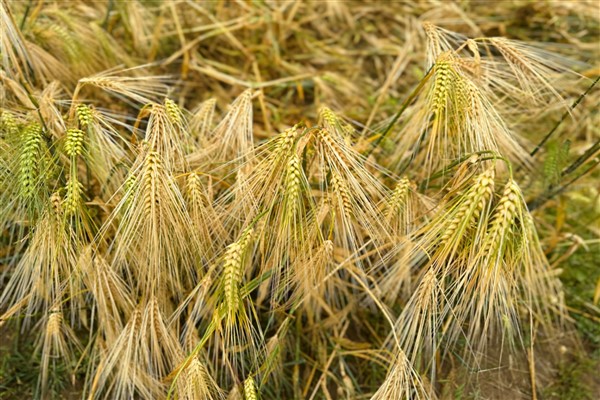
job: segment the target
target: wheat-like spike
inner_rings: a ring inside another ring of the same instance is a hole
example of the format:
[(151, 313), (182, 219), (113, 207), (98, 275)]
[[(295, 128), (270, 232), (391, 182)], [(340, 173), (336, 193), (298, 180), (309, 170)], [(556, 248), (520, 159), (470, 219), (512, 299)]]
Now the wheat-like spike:
[[(311, 166), (309, 178), (321, 180), (321, 191), (332, 200), (328, 219), (324, 221), (326, 225), (322, 230), (331, 232), (335, 245), (341, 249), (351, 254), (357, 251), (364, 245), (364, 241), (367, 237), (375, 243), (381, 243), (389, 241), (390, 229), (380, 210), (374, 205), (386, 197), (386, 189), (367, 167), (371, 165), (360, 155), (356, 153), (340, 135), (325, 129), (318, 129), (314, 134), (316, 138), (316, 153), (314, 157), (314, 162)], [(358, 264), (363, 264), (363, 260), (357, 260)]]
[(256, 383), (254, 379), (254, 377), (250, 376), (244, 381), (244, 400), (259, 400), (258, 391), (256, 387)]
[(1, 134), (0, 139), (5, 140), (9, 138), (13, 137), (17, 135), (19, 131), (18, 123), (15, 117), (12, 113), (3, 110), (0, 114), (0, 124)]
[(85, 129), (92, 123), (94, 118), (93, 113), (90, 107), (84, 104), (78, 104), (76, 108), (76, 113), (80, 128)]
[(457, 73), (451, 61), (451, 53), (447, 54), (443, 53), (438, 59), (434, 68), (434, 79), (432, 97), (434, 108), (434, 112), (439, 115), (446, 110), (449, 99), (449, 97), (457, 79)]
[(212, 126), (217, 100), (212, 98), (201, 103), (192, 113), (189, 123), (189, 128), (198, 145), (206, 145), (208, 141), (208, 136)]
[(93, 86), (99, 88), (123, 98), (126, 100), (130, 99), (141, 104), (148, 104), (153, 103), (153, 99), (164, 98), (167, 92), (167, 87), (165, 83), (169, 81), (168, 76), (154, 76), (150, 75), (132, 76), (126, 74), (134, 74), (145, 66), (135, 68), (123, 69), (113, 68), (95, 75), (80, 79), (75, 91), (76, 95), (84, 86)]
[(327, 130), (331, 132), (335, 132), (342, 137), (347, 141), (349, 140), (354, 132), (354, 128), (333, 112), (330, 108), (326, 107), (321, 107), (319, 114), (319, 124)]
[(64, 145), (64, 149), (66, 153), (69, 157), (76, 157), (81, 155), (83, 149), (84, 133), (82, 130), (73, 128), (67, 130), (66, 135), (66, 140)]
[(204, 250), (206, 255), (210, 257), (214, 254), (227, 236), (221, 222), (221, 220), (217, 212), (213, 207), (209, 194), (202, 183), (200, 174), (194, 172), (190, 172), (187, 177), (185, 190), (188, 209), (191, 217), (194, 222), (199, 237), (200, 243)]
[(260, 325), (255, 320), (256, 316), (253, 303), (249, 300), (249, 293), (243, 290), (245, 270), (253, 255), (251, 243), (254, 239), (254, 227), (249, 225), (239, 236), (237, 240), (228, 246), (222, 258), (222, 273), (214, 288), (214, 296), (217, 303), (213, 317), (213, 322), (216, 327), (215, 342), (212, 351), (220, 351), (226, 361), (223, 370), (228, 366), (227, 370), (234, 374), (247, 372), (249, 367), (248, 361), (251, 367), (258, 365), (259, 360), (263, 358), (264, 347)]
[(398, 350), (392, 360), (391, 367), (385, 380), (376, 392), (371, 398), (371, 400), (408, 399), (416, 399), (418, 400), (435, 398), (424, 389), (419, 376), (410, 362), (402, 350)]
[(178, 380), (177, 389), (177, 398), (184, 400), (221, 400), (225, 398), (224, 392), (220, 389), (204, 364), (195, 356), (183, 372), (183, 376)]
[(80, 211), (82, 206), (83, 206), (82, 199), (84, 187), (83, 186), (75, 174), (71, 174), (67, 182), (66, 194), (64, 202), (64, 212), (67, 217), (75, 215)]
[(520, 190), (517, 184), (511, 179), (506, 185), (493, 215), (480, 248), (465, 268), (464, 274), (458, 281), (451, 301), (455, 304), (453, 314), (457, 317), (449, 329), (451, 341), (455, 339), (464, 321), (470, 321), (467, 337), (472, 347), (477, 351), (482, 351), (491, 332), (504, 329), (511, 333), (517, 332), (518, 322), (518, 312), (514, 301), (519, 298), (518, 289), (518, 267), (515, 263), (511, 248), (515, 240), (516, 220), (523, 215)]
[[(143, 294), (154, 295), (166, 305), (171, 297), (178, 299), (184, 296), (184, 292), (195, 285), (194, 279), (200, 272), (203, 255), (193, 221), (188, 212), (184, 197), (175, 181), (174, 172), (175, 165), (165, 161), (166, 155), (156, 150), (164, 151), (169, 155), (169, 147), (157, 138), (154, 146), (150, 143), (144, 146), (130, 173), (131, 179), (127, 179), (131, 185), (99, 233), (99, 241), (116, 225), (116, 229), (109, 248), (114, 268), (125, 270), (130, 284)], [(149, 125), (149, 136), (165, 134), (156, 127)], [(170, 124), (162, 110), (160, 120)]]
[(22, 146), (20, 156), (20, 177), (21, 191), (23, 198), (28, 199), (35, 193), (40, 173), (39, 168), (39, 163), (42, 156), (42, 144), (43, 140), (42, 133), (42, 127), (38, 124), (31, 124), (25, 128), (22, 134)]
[(477, 222), (477, 220), (481, 215), (492, 196), (494, 188), (494, 180), (495, 170), (492, 168), (485, 171), (474, 179), (473, 184), (464, 195), (460, 204), (444, 228), (441, 238), (442, 246), (453, 245), (455, 249), (460, 243), (460, 241), (464, 234), (466, 229), (470, 228), (472, 224)]
[(353, 214), (352, 198), (342, 178), (337, 173), (332, 171), (331, 176), (331, 182), (333, 191), (339, 199), (342, 209), (348, 218), (352, 218)]
[(183, 119), (182, 112), (178, 105), (172, 100), (167, 98), (164, 102), (165, 109), (167, 114), (171, 121), (175, 125), (180, 125), (183, 123)]
[(72, 369), (75, 362), (76, 351), (81, 351), (82, 348), (75, 334), (70, 327), (65, 324), (62, 312), (59, 307), (53, 307), (48, 313), (44, 320), (45, 326), (42, 330), (37, 345), (37, 351), (41, 351), (41, 359), (40, 374), (38, 384), (41, 397), (45, 398), (49, 396), (48, 388), (49, 378), (49, 373), (51, 368), (57, 368), (57, 362), (63, 362), (69, 371), (73, 373)]
[(285, 192), (288, 200), (288, 211), (290, 218), (294, 218), (298, 212), (299, 205), (297, 200), (300, 194), (301, 182), (301, 167), (300, 158), (297, 154), (293, 154), (288, 161), (288, 168), (285, 187)]
[(388, 207), (386, 211), (387, 216), (395, 212), (406, 204), (410, 189), (411, 185), (411, 181), (407, 177), (403, 177), (403, 178), (399, 180), (388, 202)]
[(243, 258), (249, 244), (254, 231), (251, 227), (243, 232), (238, 240), (228, 246), (224, 256), (223, 268), (225, 301), (227, 311), (227, 315), (234, 315), (238, 313), (241, 300), (241, 296), (240, 292), (242, 280), (244, 273)]

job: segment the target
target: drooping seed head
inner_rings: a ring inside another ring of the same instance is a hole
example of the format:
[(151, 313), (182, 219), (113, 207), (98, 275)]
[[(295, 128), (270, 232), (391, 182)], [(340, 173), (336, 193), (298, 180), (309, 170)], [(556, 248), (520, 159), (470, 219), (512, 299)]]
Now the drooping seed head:
[(166, 111), (167, 114), (169, 118), (174, 125), (180, 125), (182, 122), (182, 117), (181, 110), (177, 104), (172, 100), (167, 98), (164, 103)]

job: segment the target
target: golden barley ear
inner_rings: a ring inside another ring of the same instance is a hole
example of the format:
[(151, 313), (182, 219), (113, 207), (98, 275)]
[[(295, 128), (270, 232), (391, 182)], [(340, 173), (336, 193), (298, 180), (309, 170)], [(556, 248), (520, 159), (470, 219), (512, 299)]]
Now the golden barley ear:
[(249, 297), (250, 294), (245, 284), (245, 277), (248, 267), (252, 262), (255, 246), (255, 232), (253, 225), (249, 225), (239, 236), (236, 241), (228, 245), (220, 261), (222, 273), (216, 282), (213, 294), (215, 304), (212, 322), (215, 326), (213, 351), (220, 351), (224, 360), (223, 370), (227, 367), (234, 378), (239, 373), (244, 373), (258, 365), (264, 354), (264, 343), (263, 335), (253, 303)]
[(189, 127), (192, 138), (197, 149), (208, 146), (210, 138), (210, 134), (213, 130), (213, 123), (217, 101), (213, 97), (201, 103), (192, 111), (192, 115), (189, 122)]
[(269, 284), (264, 283), (263, 289), (269, 291), (273, 306), (287, 296), (290, 289), (295, 285), (292, 264), (310, 247), (310, 241), (315, 239), (313, 232), (317, 225), (308, 221), (315, 205), (310, 192), (310, 186), (303, 167), (304, 160), (304, 146), (306, 142), (306, 130), (297, 125), (278, 135), (256, 149), (256, 164), (251, 175), (243, 180), (239, 180), (229, 193), (220, 200), (227, 209), (228, 217), (226, 223), (234, 233), (240, 225), (247, 224), (259, 215), (263, 215), (256, 227), (257, 231), (258, 247), (261, 264), (257, 272), (261, 274), (270, 273)]
[(417, 191), (416, 183), (404, 176), (397, 183), (395, 188), (383, 202), (384, 216), (388, 224), (394, 247), (385, 255), (380, 264), (383, 269), (382, 278), (378, 284), (382, 297), (388, 304), (394, 304), (401, 296), (407, 298), (412, 288), (411, 282), (413, 275), (411, 264), (407, 262), (409, 254), (414, 251), (415, 242), (417, 228), (428, 222), (429, 218), (435, 211), (434, 201)]
[[(448, 297), (454, 285), (452, 280), (460, 278), (463, 265), (469, 261), (471, 256), (471, 244), (481, 241), (487, 228), (493, 194), (495, 170), (492, 166), (470, 180), (465, 182), (466, 188), (457, 196), (449, 201), (422, 227), (416, 233), (416, 238), (409, 248), (402, 242), (397, 250), (392, 250), (391, 255), (404, 253), (398, 260), (399, 265), (407, 268), (419, 270), (417, 285), (396, 323), (400, 338), (401, 345), (410, 360), (414, 362), (421, 356), (428, 362), (438, 349), (439, 344), (438, 333), (447, 318), (451, 318)], [(451, 336), (457, 332), (448, 329), (444, 334)]]
[[(115, 67), (107, 70), (79, 80), (73, 95), (73, 105), (75, 105), (80, 92), (86, 87), (94, 87), (105, 91), (121, 99), (125, 102), (133, 101), (139, 104), (149, 104), (166, 97), (167, 89), (166, 83), (171, 79), (167, 76), (161, 75), (144, 75), (143, 73), (145, 66), (138, 66), (140, 67), (128, 68)], [(69, 115), (73, 115), (73, 108)]]
[(425, 390), (419, 376), (414, 370), (410, 362), (404, 353), (400, 350), (398, 350), (392, 360), (390, 369), (385, 380), (376, 392), (371, 398), (371, 400), (403, 399), (407, 398), (414, 399), (436, 399), (434, 394)]
[(28, 45), (16, 23), (13, 15), (6, 1), (2, 0), (0, 3), (0, 28), (3, 33), (0, 39), (2, 46), (2, 69), (8, 73), (10, 77), (20, 79), (18, 78), (29, 80), (33, 76), (43, 80), (44, 76), (41, 72), (38, 65), (32, 56)]
[(91, 174), (103, 188), (103, 193), (115, 193), (121, 184), (118, 168), (118, 164), (131, 164), (130, 154), (132, 150), (128, 141), (123, 138), (117, 128), (120, 123), (117, 117), (80, 102), (76, 107), (76, 125), (86, 138), (85, 155), (85, 164)]
[[(92, 398), (131, 398), (137, 396), (144, 398), (154, 398), (163, 397), (166, 392), (166, 387), (163, 381), (183, 357), (183, 352), (177, 339), (167, 325), (160, 303), (156, 298), (150, 297), (145, 304), (140, 304), (131, 315), (130, 319), (116, 340), (100, 357), (100, 361), (89, 380), (88, 385)], [(94, 392), (95, 387), (98, 391)]]
[(109, 251), (114, 266), (126, 272), (131, 285), (141, 294), (154, 295), (166, 303), (171, 295), (176, 299), (183, 297), (186, 288), (193, 288), (195, 276), (202, 271), (198, 266), (203, 260), (202, 249), (192, 220), (187, 210), (184, 198), (175, 179), (175, 172), (185, 167), (180, 138), (180, 128), (172, 124), (167, 108), (161, 105), (152, 105), (146, 133), (146, 141), (142, 143), (142, 150), (134, 164), (126, 181), (127, 191), (109, 217), (99, 235), (98, 240), (101, 241), (114, 225), (116, 230)]
[(225, 392), (221, 389), (213, 378), (205, 365), (195, 356), (183, 371), (177, 382), (177, 388), (175, 394), (178, 399), (187, 400), (225, 400)]
[(227, 113), (210, 134), (206, 146), (189, 155), (188, 160), (193, 167), (198, 167), (209, 169), (222, 166), (224, 168), (231, 167), (237, 165), (248, 165), (254, 160), (253, 143), (253, 114), (252, 105), (253, 91), (249, 89), (241, 93), (231, 104)]
[(41, 352), (41, 359), (40, 374), (38, 382), (38, 388), (41, 398), (46, 398), (49, 394), (50, 373), (52, 369), (57, 369), (57, 363), (63, 363), (72, 376), (75, 372), (74, 368), (77, 362), (76, 358), (83, 349), (75, 333), (68, 324), (64, 320), (60, 307), (56, 306), (49, 310), (39, 324), (40, 328), (40, 333), (36, 347), (36, 352)]
[[(60, 196), (55, 193), (51, 198), (47, 207), (39, 222), (33, 227), (27, 248), (17, 264), (11, 277), (0, 297), (0, 303), (4, 307), (8, 307), (10, 313), (15, 313), (14, 306), (24, 313), (23, 318), (25, 326), (29, 326), (36, 315), (47, 311), (56, 304), (62, 304), (63, 296), (74, 299), (79, 298), (79, 288), (76, 280), (72, 275), (77, 262), (76, 254), (79, 246), (71, 230), (65, 226), (62, 211)], [(73, 319), (78, 314), (77, 301), (72, 301), (70, 309)]]
[(452, 322), (453, 326), (463, 324), (468, 320), (468, 328), (465, 333), (472, 348), (476, 353), (484, 352), (490, 339), (495, 335), (506, 338), (511, 344), (520, 331), (518, 322), (522, 320), (522, 310), (531, 315), (542, 328), (552, 331), (564, 318), (564, 305), (560, 282), (552, 272), (537, 239), (537, 235), (520, 189), (513, 178), (509, 179), (497, 204), (483, 239), (481, 248), (475, 253), (464, 270), (464, 275), (459, 278), (450, 299), (454, 305), (453, 314), (456, 320)]
[(315, 154), (309, 169), (309, 181), (315, 180), (330, 207), (330, 218), (326, 223), (330, 224), (331, 229), (324, 225), (323, 232), (332, 231), (334, 244), (351, 254), (356, 252), (366, 243), (368, 238), (377, 244), (385, 243), (389, 237), (389, 228), (375, 205), (386, 197), (386, 189), (367, 167), (367, 161), (348, 145), (340, 134), (322, 129), (318, 129), (315, 133)]

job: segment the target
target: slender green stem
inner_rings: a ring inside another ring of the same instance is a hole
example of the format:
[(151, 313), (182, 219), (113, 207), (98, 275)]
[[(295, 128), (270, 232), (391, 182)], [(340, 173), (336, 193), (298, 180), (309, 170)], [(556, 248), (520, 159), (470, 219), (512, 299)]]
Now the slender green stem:
[(409, 96), (403, 103), (400, 109), (394, 116), (391, 121), (386, 128), (380, 135), (365, 155), (365, 159), (376, 149), (381, 142), (389, 133), (393, 127), (407, 108), (412, 102), (422, 89), (426, 82), (429, 80), (433, 73), (434, 67), (431, 67), (425, 76)]
[(24, 29), (27, 18), (31, 9), (32, 4), (33, 0), (29, 0), (29, 1), (26, 7), (22, 18), (21, 21), (19, 29), (22, 31)]
[(109, 0), (106, 11), (105, 17), (102, 23), (102, 28), (107, 31), (110, 14), (114, 6), (114, 0)]
[(569, 166), (562, 171), (561, 175), (564, 176), (570, 174), (595, 155), (594, 154), (600, 150), (600, 139), (589, 148), (576, 160)]
[(570, 115), (571, 111), (577, 107), (577, 106), (583, 99), (593, 88), (597, 84), (600, 79), (599, 75), (594, 81), (587, 89), (586, 91), (582, 93), (566, 112), (562, 116), (560, 119), (542, 140), (529, 154), (533, 157), (550, 138), (565, 119)]
[(553, 197), (563, 192), (570, 186), (578, 180), (592, 171), (596, 167), (600, 164), (600, 157), (595, 158), (587, 168), (579, 174), (574, 177), (569, 181), (561, 186), (555, 187), (546, 191), (539, 196), (534, 199), (527, 204), (529, 210), (532, 211), (538, 208), (544, 204)]

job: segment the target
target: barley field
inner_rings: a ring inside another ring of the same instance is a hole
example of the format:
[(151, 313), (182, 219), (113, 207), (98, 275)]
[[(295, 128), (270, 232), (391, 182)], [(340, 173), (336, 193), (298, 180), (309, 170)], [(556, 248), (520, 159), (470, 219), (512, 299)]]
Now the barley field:
[(141, 399), (206, 400), (469, 399), (596, 400), (600, 394), (600, 116), (600, 4), (596, 0), (546, 1), (154, 0), (0, 0), (0, 399)]

